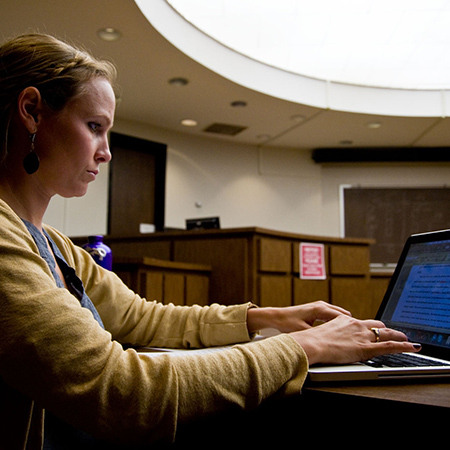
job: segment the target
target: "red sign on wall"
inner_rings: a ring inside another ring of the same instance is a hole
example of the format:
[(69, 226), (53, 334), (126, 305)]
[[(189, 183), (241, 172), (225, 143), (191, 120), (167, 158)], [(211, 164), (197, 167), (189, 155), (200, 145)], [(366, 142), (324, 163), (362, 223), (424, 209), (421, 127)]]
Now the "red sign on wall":
[(325, 260), (324, 255), (324, 244), (304, 243), (300, 243), (300, 279), (321, 280), (326, 279)]

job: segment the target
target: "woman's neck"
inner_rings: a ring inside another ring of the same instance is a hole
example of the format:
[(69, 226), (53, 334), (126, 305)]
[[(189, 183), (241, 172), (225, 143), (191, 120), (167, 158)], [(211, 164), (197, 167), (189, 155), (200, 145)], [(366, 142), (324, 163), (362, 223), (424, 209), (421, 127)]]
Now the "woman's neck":
[(18, 177), (13, 179), (0, 173), (0, 196), (14, 211), (18, 216), (35, 225), (38, 229), (42, 229), (42, 225), (43, 217), (47, 209), (50, 199), (42, 195), (31, 180)]

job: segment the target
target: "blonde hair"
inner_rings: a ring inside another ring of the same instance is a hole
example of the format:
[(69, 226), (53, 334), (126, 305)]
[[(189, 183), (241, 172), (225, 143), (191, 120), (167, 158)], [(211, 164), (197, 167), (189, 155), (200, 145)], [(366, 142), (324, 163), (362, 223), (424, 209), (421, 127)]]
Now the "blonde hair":
[(4, 160), (7, 154), (8, 135), (9, 127), (19, 94), (27, 87), (32, 86), (38, 88), (46, 105), (54, 111), (61, 111), (68, 101), (80, 93), (86, 82), (96, 77), (104, 77), (114, 86), (116, 78), (116, 70), (113, 64), (107, 61), (96, 59), (86, 51), (77, 48), (50, 35), (38, 34), (27, 34), (15, 38), (0, 46), (0, 165)]

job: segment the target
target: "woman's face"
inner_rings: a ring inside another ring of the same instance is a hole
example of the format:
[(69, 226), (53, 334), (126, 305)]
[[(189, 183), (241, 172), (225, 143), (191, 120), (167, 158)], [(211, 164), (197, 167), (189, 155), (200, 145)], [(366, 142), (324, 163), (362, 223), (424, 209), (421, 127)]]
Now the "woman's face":
[(95, 180), (101, 163), (109, 162), (111, 158), (108, 140), (108, 132), (113, 124), (115, 108), (115, 98), (113, 90), (109, 82), (103, 78), (95, 78), (85, 84), (81, 94), (68, 102), (61, 112), (43, 114), (38, 126), (35, 143), (35, 149), (40, 159), (40, 167), (34, 176), (38, 177), (39, 183), (45, 194), (51, 196), (58, 194), (63, 197), (81, 196), (85, 194), (89, 183)]

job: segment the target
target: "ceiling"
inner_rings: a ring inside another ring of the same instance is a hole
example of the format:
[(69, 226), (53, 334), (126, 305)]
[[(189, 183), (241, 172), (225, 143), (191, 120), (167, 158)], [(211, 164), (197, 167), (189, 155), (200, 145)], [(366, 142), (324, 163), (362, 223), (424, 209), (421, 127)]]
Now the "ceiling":
[[(346, 148), (351, 147), (423, 147), (446, 146), (450, 144), (450, 118), (436, 117), (399, 117), (349, 113), (319, 108), (284, 100), (252, 90), (224, 78), (191, 59), (172, 45), (152, 27), (132, 0), (84, 0), (70, 1), (2, 0), (0, 4), (0, 37), (3, 42), (9, 37), (28, 32), (46, 32), (82, 45), (98, 56), (110, 59), (117, 65), (119, 73), (120, 99), (116, 115), (118, 119), (134, 121), (173, 131), (250, 145), (307, 149), (322, 147)], [(244, 126), (245, 130), (233, 136), (205, 132), (204, 129), (214, 123)], [(116, 42), (104, 42), (97, 37), (97, 30), (105, 27), (116, 27), (123, 36)], [(176, 87), (167, 82), (174, 77), (184, 77), (190, 81), (186, 86)], [(186, 118), (195, 119), (199, 124), (194, 127), (184, 127), (179, 122)], [(232, 107), (231, 102), (246, 101), (246, 107)], [(380, 124), (377, 128), (368, 126), (373, 123)]]

